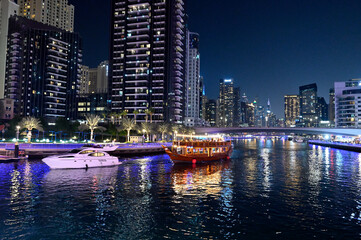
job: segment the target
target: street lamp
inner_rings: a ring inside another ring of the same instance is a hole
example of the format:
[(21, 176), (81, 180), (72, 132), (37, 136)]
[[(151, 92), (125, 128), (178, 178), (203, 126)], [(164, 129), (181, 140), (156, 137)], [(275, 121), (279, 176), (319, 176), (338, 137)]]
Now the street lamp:
[(18, 124), (16, 127), (17, 131), (16, 132), (16, 139), (18, 140), (19, 139), (20, 127)]
[(143, 134), (143, 144), (145, 141), (145, 136), (146, 130), (144, 129), (142, 130)]

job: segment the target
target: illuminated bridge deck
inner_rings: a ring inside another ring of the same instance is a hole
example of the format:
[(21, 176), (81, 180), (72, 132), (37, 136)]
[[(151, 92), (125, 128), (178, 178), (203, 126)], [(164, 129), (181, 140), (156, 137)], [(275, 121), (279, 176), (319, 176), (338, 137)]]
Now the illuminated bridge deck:
[(197, 134), (215, 134), (219, 133), (230, 134), (255, 133), (267, 133), (290, 134), (300, 134), (321, 135), (327, 134), (331, 135), (352, 136), (361, 136), (361, 129), (341, 128), (261, 128), (257, 127), (239, 128), (234, 127), (226, 128), (221, 128), (212, 127), (208, 128), (196, 128), (195, 130)]

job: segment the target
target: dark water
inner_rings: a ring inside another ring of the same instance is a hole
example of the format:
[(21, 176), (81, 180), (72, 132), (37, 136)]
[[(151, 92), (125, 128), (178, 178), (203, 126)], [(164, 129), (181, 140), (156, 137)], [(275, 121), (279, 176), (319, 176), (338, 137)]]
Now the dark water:
[(361, 154), (328, 148), (310, 146), (306, 144), (267, 140), (265, 141), (243, 140), (235, 143), (235, 149), (231, 160), (210, 165), (174, 167), (166, 155), (133, 159), (118, 167), (83, 170), (50, 170), (40, 161), (25, 162), (17, 164), (0, 164), (0, 239), (209, 239), (307, 239), (311, 238), (326, 239), (359, 239), (361, 230)]

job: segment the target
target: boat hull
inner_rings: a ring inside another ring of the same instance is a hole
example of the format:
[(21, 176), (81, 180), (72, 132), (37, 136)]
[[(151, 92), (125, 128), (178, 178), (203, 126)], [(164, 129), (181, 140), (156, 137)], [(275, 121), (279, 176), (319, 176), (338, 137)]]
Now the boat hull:
[(175, 153), (171, 151), (166, 147), (163, 146), (164, 150), (174, 163), (193, 163), (191, 164), (198, 163), (204, 163), (222, 160), (227, 159), (229, 159), (232, 152), (232, 149), (231, 149), (224, 153), (219, 153), (212, 155), (214, 156), (209, 156), (206, 154), (194, 154), (184, 155)]
[(47, 157), (49, 158), (44, 158), (42, 161), (46, 164), (52, 169), (83, 169), (99, 167), (107, 167), (116, 166), (121, 164), (121, 162), (119, 162), (118, 158), (114, 157), (109, 158), (109, 157), (106, 159), (102, 158), (96, 159), (77, 159), (77, 160), (69, 158), (69, 159), (64, 158), (62, 159), (51, 157)]

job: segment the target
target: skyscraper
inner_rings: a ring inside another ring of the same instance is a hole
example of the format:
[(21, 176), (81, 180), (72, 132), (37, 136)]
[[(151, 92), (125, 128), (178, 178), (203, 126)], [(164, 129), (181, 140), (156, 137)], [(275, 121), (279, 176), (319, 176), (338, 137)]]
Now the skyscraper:
[(241, 104), (241, 125), (243, 126), (250, 127), (254, 126), (255, 116), (255, 105), (254, 107), (253, 103), (249, 103), (245, 101), (242, 101)]
[(206, 105), (208, 101), (208, 99), (206, 95), (205, 86), (204, 81), (202, 75), (200, 79), (202, 90), (201, 88), (200, 103), (200, 117), (204, 122), (206, 119)]
[(220, 83), (219, 101), (219, 105), (217, 113), (219, 115), (217, 125), (221, 127), (231, 127), (233, 126), (234, 114), (234, 88), (233, 79), (221, 79), (219, 83)]
[(335, 92), (334, 88), (331, 88), (329, 92), (329, 108), (328, 112), (329, 110), (328, 116), (329, 114), (329, 118), (331, 125), (334, 125), (335, 121)]
[(285, 121), (285, 125), (288, 127), (293, 126), (296, 124), (296, 120), (299, 118), (300, 114), (300, 99), (298, 95), (285, 95), (284, 98), (284, 103)]
[(16, 15), (18, 14), (19, 6), (12, 0), (1, 0), (0, 3), (0, 99), (5, 97), (4, 96), (5, 77), (6, 63), (7, 39), (8, 35), (8, 30), (9, 20), (10, 16)]
[(254, 111), (254, 126), (259, 127), (265, 127), (266, 125), (266, 117), (265, 110), (264, 106), (260, 105), (259, 102), (258, 97), (255, 97), (257, 98), (253, 101)]
[(318, 126), (319, 118), (318, 120), (317, 109), (318, 102), (317, 91), (317, 85), (315, 83), (311, 84), (302, 86), (299, 88), (300, 104), (300, 120), (302, 124), (302, 126), (309, 127), (314, 127)]
[(108, 61), (104, 61), (99, 64), (97, 68), (93, 68), (89, 69), (89, 92), (87, 93), (107, 93), (108, 91), (109, 70), (109, 66)]
[(359, 101), (361, 98), (361, 79), (354, 79), (344, 82), (335, 82), (334, 88), (335, 92), (335, 123), (336, 127), (340, 127), (361, 128), (361, 101)]
[(209, 126), (216, 126), (217, 116), (217, 101), (213, 99), (209, 99), (206, 104), (205, 120), (211, 125)]
[(80, 85), (79, 90), (80, 94), (85, 94), (89, 93), (89, 67), (84, 65), (81, 65), (80, 68), (81, 74)]
[(23, 116), (45, 117), (51, 119), (59, 117), (65, 117), (71, 119), (76, 119), (77, 115), (77, 98), (79, 91), (81, 72), (80, 66), (82, 61), (82, 43), (79, 35), (74, 33), (69, 32), (25, 18), (17, 16), (12, 16), (9, 20), (8, 51), (6, 70), (6, 77), (5, 94), (7, 97), (15, 100), (14, 110), (16, 114)]
[(157, 122), (168, 121), (178, 123), (184, 122), (185, 96), (186, 38), (184, 0), (143, 0), (139, 1), (127, 0), (112, 0), (111, 41), (110, 63), (111, 69), (111, 78), (109, 86), (111, 90), (112, 112), (118, 112), (125, 110), (131, 113), (135, 110), (139, 111), (138, 117), (140, 121), (145, 121), (146, 115), (145, 110), (150, 108), (154, 109), (153, 120)]
[(74, 31), (74, 6), (68, 4), (68, 0), (17, 0), (20, 8), (19, 15), (23, 17), (43, 23), (49, 25), (54, 26), (61, 29), (72, 32)]
[(240, 126), (241, 122), (241, 92), (240, 87), (235, 87), (234, 90), (234, 103), (233, 120), (233, 126), (236, 127)]
[(319, 121), (328, 121), (329, 119), (328, 113), (329, 109), (328, 110), (328, 105), (323, 97), (318, 97), (317, 114)]
[(200, 78), (200, 64), (199, 41), (199, 37), (198, 33), (188, 32), (187, 37), (187, 45), (186, 80), (186, 105), (185, 112), (186, 122), (189, 120), (195, 122), (199, 121), (200, 115), (200, 95), (202, 92)]

